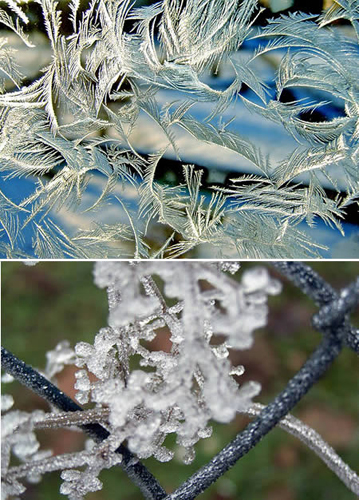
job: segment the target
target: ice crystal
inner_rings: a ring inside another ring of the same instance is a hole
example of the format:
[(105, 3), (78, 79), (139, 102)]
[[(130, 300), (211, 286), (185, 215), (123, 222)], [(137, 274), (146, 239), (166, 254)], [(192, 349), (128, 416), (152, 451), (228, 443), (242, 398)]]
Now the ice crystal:
[[(37, 410), (30, 413), (17, 410), (13, 410), (7, 412), (2, 415), (1, 424), (1, 432), (2, 446), (1, 461), (2, 477), (5, 477), (9, 469), (12, 455), (16, 457), (18, 461), (26, 464), (38, 460), (42, 460), (51, 455), (51, 450), (40, 450), (40, 444), (33, 429), (35, 421), (42, 418), (44, 412)], [(21, 493), (25, 491), (25, 487), (11, 476), (2, 481), (2, 498), (6, 499), (9, 496)], [(29, 472), (26, 476), (27, 480), (34, 483), (41, 481), (41, 474), (39, 472), (33, 473)], [(2, 398), (7, 403), (2, 409), (4, 412), (11, 408), (10, 404), (12, 397), (8, 395), (3, 395)]]
[(7, 373), (4, 373), (1, 378), (1, 381), (4, 383), (9, 383), (13, 381), (14, 381), (14, 380), (13, 376)]
[(63, 341), (58, 344), (54, 350), (49, 351), (46, 353), (47, 363), (45, 371), (46, 376), (51, 380), (55, 375), (63, 370), (64, 366), (69, 364), (73, 364), (74, 360), (74, 352), (70, 345), (68, 341)]
[(14, 400), (12, 396), (11, 395), (3, 394), (1, 396), (1, 412), (4, 412), (8, 410), (13, 406), (14, 402)]
[[(97, 491), (102, 489), (102, 482), (98, 479), (98, 475), (103, 469), (112, 467), (120, 463), (122, 459), (121, 455), (110, 450), (106, 442), (99, 445), (95, 445), (90, 448), (88, 452), (80, 452), (86, 466), (84, 471), (68, 468), (61, 473), (61, 477), (64, 481), (60, 488), (60, 493), (67, 495), (70, 500), (81, 500), (87, 493)], [(76, 465), (75, 461), (79, 458), (75, 455), (73, 467)]]
[(100, 480), (87, 472), (82, 472), (75, 470), (66, 470), (61, 473), (61, 477), (64, 481), (60, 488), (60, 494), (67, 495), (70, 500), (81, 500), (87, 493), (97, 491), (102, 489), (102, 484)]
[[(240, 408), (246, 408), (260, 389), (259, 384), (252, 382), (240, 386), (233, 376), (243, 374), (243, 367), (233, 367), (229, 358), (229, 348), (240, 349), (251, 347), (254, 329), (265, 325), (267, 314), (267, 295), (280, 293), (280, 285), (262, 268), (246, 271), (239, 282), (232, 277), (239, 268), (239, 263), (151, 262), (110, 262), (102, 261), (95, 264), (95, 281), (98, 286), (107, 288), (109, 300), (109, 326), (100, 330), (93, 345), (82, 342), (76, 345), (77, 364), (81, 369), (77, 375), (78, 401), (83, 402), (91, 401), (110, 408), (109, 422), (115, 447), (127, 438), (129, 448), (140, 458), (154, 457), (162, 461), (170, 460), (174, 454), (163, 445), (167, 434), (176, 433), (177, 443), (187, 449), (184, 461), (189, 463), (194, 457), (193, 447), (198, 440), (211, 434), (210, 421), (229, 422)], [(169, 344), (167, 348), (151, 348), (151, 342), (161, 343), (167, 336)], [(95, 382), (90, 382), (86, 369), (97, 377)], [(140, 359), (133, 368), (133, 361), (137, 355)]]

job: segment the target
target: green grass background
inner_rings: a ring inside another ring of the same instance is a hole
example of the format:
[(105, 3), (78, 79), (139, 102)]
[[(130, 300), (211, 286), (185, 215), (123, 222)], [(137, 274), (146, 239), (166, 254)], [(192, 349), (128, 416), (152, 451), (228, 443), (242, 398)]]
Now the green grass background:
[[(72, 345), (81, 340), (91, 342), (99, 329), (106, 325), (107, 311), (106, 292), (97, 288), (93, 283), (92, 274), (93, 262), (42, 262), (32, 268), (17, 262), (2, 262), (2, 344), (28, 363), (41, 369), (46, 363), (45, 353), (62, 340), (68, 339)], [(352, 500), (356, 498), (324, 464), (321, 460), (297, 440), (276, 428), (199, 498), (215, 500)], [(292, 285), (283, 280), (284, 290), (279, 296), (270, 298), (269, 326), (255, 333), (255, 346), (250, 351), (241, 351), (238, 358), (246, 367), (245, 380), (259, 380), (262, 384), (262, 391), (256, 401), (268, 403), (284, 386), (320, 341), (320, 335), (311, 328), (310, 317), (317, 310), (311, 301)], [(316, 429), (334, 445), (342, 457), (355, 469), (359, 468), (358, 356), (346, 348), (325, 376), (295, 408), (293, 414), (317, 425)], [(230, 441), (249, 421), (240, 415), (231, 425), (214, 425), (213, 437), (202, 441), (196, 447), (197, 457), (191, 465), (184, 465), (178, 460), (163, 464), (151, 459), (144, 461), (168, 492), (172, 491)], [(142, 496), (118, 467), (101, 473), (100, 478), (104, 484), (103, 491), (87, 495), (88, 500), (138, 500)], [(347, 284), (359, 274), (359, 262), (312, 262), (312, 266), (333, 285), (338, 288)], [(53, 430), (39, 433), (39, 437), (45, 447), (53, 447), (56, 453), (77, 450), (83, 445), (81, 432)], [(60, 479), (58, 473), (46, 474), (40, 485), (31, 485), (22, 498), (29, 500), (59, 500), (64, 498), (59, 492)], [(3, 386), (3, 391), (14, 394), (17, 408), (24, 410), (47, 407), (45, 403), (15, 382)], [(74, 371), (67, 371), (61, 380), (70, 395)], [(359, 324), (357, 311), (353, 316), (353, 324)], [(243, 263), (242, 270), (254, 264)], [(271, 273), (278, 276), (272, 268)]]

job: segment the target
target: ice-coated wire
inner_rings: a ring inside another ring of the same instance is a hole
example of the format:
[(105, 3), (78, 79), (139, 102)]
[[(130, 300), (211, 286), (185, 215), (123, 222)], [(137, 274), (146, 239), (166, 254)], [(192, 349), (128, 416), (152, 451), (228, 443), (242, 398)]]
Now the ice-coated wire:
[(349, 332), (348, 333), (347, 338), (347, 342), (350, 347), (357, 353), (359, 354), (359, 329), (354, 329), (356, 328), (351, 327)]
[(275, 268), (290, 280), (309, 297), (314, 301), (316, 305), (320, 307), (331, 302), (337, 298), (337, 294), (330, 284), (329, 284), (316, 272), (309, 266), (301, 262), (293, 261), (276, 261), (271, 263)]
[(342, 349), (343, 341), (340, 335), (327, 335), (322, 341), (295, 376), (290, 380), (284, 390), (270, 403), (264, 408), (256, 419), (248, 424), (246, 428), (242, 431), (207, 464), (200, 469), (194, 474), (173, 493), (166, 498), (169, 500), (190, 500), (194, 499), (220, 477), (242, 457), (246, 454), (273, 428), (277, 425), (280, 421), (301, 399), (326, 371)]
[[(354, 494), (359, 495), (359, 477), (338, 455), (335, 451), (315, 430), (298, 419), (291, 415), (286, 415), (277, 425), (302, 441), (306, 445), (323, 460), (323, 461), (343, 482)], [(239, 412), (252, 417), (260, 415), (261, 411), (265, 409), (265, 405), (259, 403), (255, 403), (248, 408)]]
[(330, 303), (322, 306), (318, 313), (313, 318), (313, 326), (319, 330), (333, 327), (342, 324), (346, 317), (357, 305), (359, 301), (359, 276), (355, 281), (345, 288), (340, 291), (336, 298)]
[(271, 264), (291, 281), (316, 303), (321, 309), (313, 318), (313, 326), (318, 330), (323, 332), (327, 327), (331, 328), (344, 322), (346, 326), (345, 344), (359, 354), (359, 331), (351, 326), (347, 320), (346, 315), (359, 303), (359, 277), (351, 284), (342, 290), (339, 294), (317, 273), (312, 268), (305, 264), (300, 262), (292, 262), (278, 261)]
[[(82, 411), (82, 408), (47, 379), (3, 347), (1, 347), (1, 365), (4, 370), (41, 397), (59, 409), (67, 412)], [(166, 493), (156, 479), (144, 465), (132, 453), (126, 446), (120, 445), (116, 451), (122, 455), (121, 467), (127, 475), (139, 488), (146, 499), (152, 500), (159, 500), (165, 497)], [(87, 423), (79, 426), (96, 442), (100, 442), (108, 438), (110, 434), (104, 427), (97, 423)]]

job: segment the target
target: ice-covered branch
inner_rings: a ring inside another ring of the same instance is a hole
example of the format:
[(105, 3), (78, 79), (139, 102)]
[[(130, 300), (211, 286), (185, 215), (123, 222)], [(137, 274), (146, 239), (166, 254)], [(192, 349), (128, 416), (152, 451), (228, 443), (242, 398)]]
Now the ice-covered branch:
[(23, 478), (35, 474), (43, 474), (47, 472), (51, 472), (83, 466), (86, 462), (86, 459), (91, 456), (91, 452), (87, 451), (83, 451), (79, 452), (69, 453), (56, 456), (48, 457), (44, 460), (36, 460), (17, 466), (10, 467), (7, 472), (6, 477), (6, 481), (11, 481), (15, 479)]
[[(359, 477), (340, 457), (336, 452), (315, 430), (292, 415), (288, 415), (279, 422), (278, 426), (300, 440), (312, 450), (344, 483), (353, 492), (359, 495)], [(70, 415), (65, 412), (54, 414), (45, 415), (42, 419), (34, 423), (34, 428), (38, 429), (62, 427), (84, 424), (85, 423), (100, 423), (106, 421), (110, 413), (108, 407), (103, 409), (85, 410), (81, 412), (74, 412)], [(237, 412), (253, 418), (259, 416), (261, 412), (265, 409), (265, 405), (259, 403), (255, 403), (246, 409), (242, 409)], [(14, 473), (16, 473), (18, 468), (14, 469)]]
[(267, 433), (277, 425), (280, 421), (302, 398), (326, 371), (340, 352), (343, 344), (340, 336), (332, 335), (325, 338), (299, 371), (289, 382), (283, 391), (262, 411), (258, 417), (236, 436), (234, 440), (219, 452), (212, 460), (193, 475), (167, 498), (173, 500), (186, 500), (193, 499), (212, 484), (230, 468), (242, 457), (250, 451)]
[[(69, 412), (78, 411), (82, 411), (81, 407), (30, 366), (14, 356), (11, 352), (2, 347), (1, 350), (1, 364), (4, 370), (41, 397), (61, 410)], [(151, 499), (160, 499), (164, 497), (166, 493), (154, 477), (148, 470), (124, 445), (120, 445), (116, 451), (122, 455), (121, 466), (128, 476), (140, 489), (146, 498)], [(87, 423), (79, 425), (88, 435), (98, 443), (109, 437), (109, 432), (99, 424), (95, 423)]]
[(110, 412), (108, 408), (94, 409), (71, 412), (52, 413), (46, 414), (40, 419), (34, 422), (34, 429), (50, 429), (77, 426), (92, 423), (101, 423), (107, 420)]

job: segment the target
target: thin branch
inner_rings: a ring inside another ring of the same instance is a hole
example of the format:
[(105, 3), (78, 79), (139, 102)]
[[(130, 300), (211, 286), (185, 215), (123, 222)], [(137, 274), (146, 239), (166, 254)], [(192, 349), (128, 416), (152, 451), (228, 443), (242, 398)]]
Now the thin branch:
[(91, 456), (91, 451), (82, 451), (80, 452), (68, 453), (50, 457), (46, 457), (46, 459), (36, 460), (17, 466), (10, 467), (7, 472), (5, 480), (9, 482), (13, 480), (31, 475), (41, 475), (45, 473), (61, 470), (80, 467), (86, 464), (86, 459), (88, 460)]
[(321, 343), (299, 371), (289, 382), (283, 391), (260, 413), (258, 417), (236, 436), (234, 440), (219, 452), (210, 462), (195, 473), (172, 494), (166, 498), (173, 500), (187, 500), (194, 499), (220, 477), (242, 457), (246, 454), (272, 429), (277, 425), (280, 421), (302, 398), (326, 371), (341, 351), (343, 342), (341, 338), (341, 332), (337, 335), (331, 335), (323, 338)]
[[(49, 381), (30, 366), (14, 356), (11, 352), (1, 346), (1, 364), (4, 369), (16, 379), (44, 399), (59, 409), (67, 412), (82, 411), (81, 407)], [(125, 446), (121, 444), (116, 451), (121, 454), (123, 458), (121, 463), (119, 464), (128, 476), (139, 488), (146, 499), (152, 500), (160, 500), (166, 496), (166, 492), (143, 464)], [(98, 423), (86, 423), (79, 427), (98, 443), (109, 437), (110, 433)]]
[[(306, 445), (336, 474), (353, 493), (359, 495), (359, 477), (338, 455), (335, 451), (315, 430), (298, 419), (291, 415), (286, 415), (278, 424), (278, 426), (302, 441)], [(110, 412), (109, 408), (99, 408), (101, 409), (86, 410), (79, 412), (74, 412), (70, 414), (66, 412), (44, 415), (40, 421), (34, 423), (34, 428), (37, 429), (64, 427), (83, 424), (86, 423), (103, 422), (108, 419)], [(239, 410), (239, 413), (252, 417), (257, 417), (266, 406), (259, 403), (255, 403), (245, 410)], [(19, 477), (18, 471), (14, 469), (14, 474)], [(8, 473), (13, 473), (11, 468)]]
[(33, 425), (34, 429), (51, 429), (85, 425), (91, 423), (105, 423), (108, 419), (110, 412), (109, 408), (96, 408), (94, 409), (71, 412), (50, 413), (43, 416), (38, 421), (34, 421)]
[[(359, 476), (339, 457), (335, 451), (315, 430), (308, 426), (300, 420), (291, 415), (286, 415), (277, 425), (302, 441), (306, 445), (332, 470), (353, 493), (359, 495)], [(260, 416), (261, 411), (265, 409), (264, 405), (256, 403), (245, 410), (239, 412), (252, 417)]]
[(158, 300), (160, 304), (162, 314), (164, 314), (168, 312), (168, 307), (165, 300), (153, 278), (149, 275), (148, 275), (141, 277), (141, 280), (140, 280), (144, 287), (146, 292), (149, 296), (155, 296)]
[[(153, 296), (157, 298), (159, 302), (161, 310), (161, 315), (171, 333), (171, 339), (174, 343), (173, 350), (173, 354), (177, 353), (178, 348), (176, 344), (176, 337), (182, 333), (181, 323), (178, 319), (174, 313), (170, 312), (170, 309), (167, 304), (165, 299), (162, 294), (154, 280), (151, 275), (146, 275), (141, 278), (141, 283), (143, 284), (145, 291), (149, 296)], [(179, 301), (177, 304), (178, 305), (182, 304)], [(183, 309), (183, 304), (181, 306)]]

